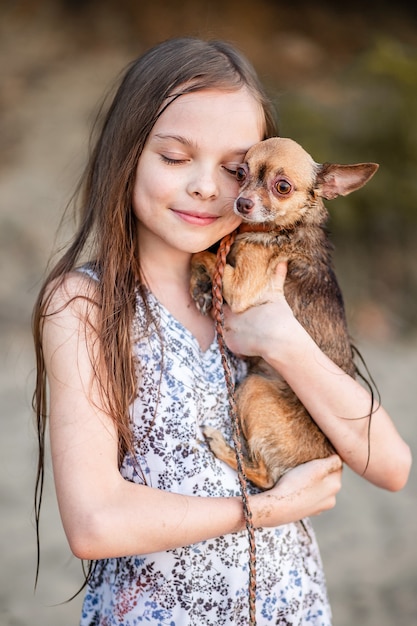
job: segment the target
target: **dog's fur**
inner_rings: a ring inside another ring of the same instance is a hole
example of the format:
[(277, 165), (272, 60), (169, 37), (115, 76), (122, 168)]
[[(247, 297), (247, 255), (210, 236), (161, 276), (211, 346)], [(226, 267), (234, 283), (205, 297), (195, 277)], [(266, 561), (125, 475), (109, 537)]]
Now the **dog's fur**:
[[(286, 298), (296, 317), (324, 352), (348, 374), (354, 377), (356, 373), (351, 342), (348, 333), (342, 296), (332, 265), (332, 248), (325, 226), (329, 215), (322, 200), (346, 195), (362, 187), (376, 172), (378, 165), (373, 163), (349, 165), (317, 164), (300, 145), (288, 138), (271, 138), (253, 146), (245, 157), (245, 162), (236, 172), (242, 184), (234, 209), (244, 220), (228, 256), (223, 278), (223, 296), (233, 312), (242, 312), (267, 300), (269, 287), (279, 261), (288, 260), (288, 269), (284, 290)], [(248, 480), (264, 489), (272, 487), (283, 473), (299, 464), (334, 453), (333, 447), (287, 384), (264, 360), (251, 358), (248, 375), (236, 389), (236, 399), (245, 450), (243, 465)], [(207, 315), (212, 305), (211, 282), (217, 258), (210, 251), (193, 255), (192, 266), (191, 293), (201, 311)], [(207, 426), (203, 431), (214, 454), (236, 469), (235, 453), (219, 431)]]

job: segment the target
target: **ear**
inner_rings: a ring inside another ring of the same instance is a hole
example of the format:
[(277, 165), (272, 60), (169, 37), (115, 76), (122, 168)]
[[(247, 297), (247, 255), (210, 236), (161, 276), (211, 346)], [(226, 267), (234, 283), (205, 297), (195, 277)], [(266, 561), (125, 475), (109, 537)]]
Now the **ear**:
[(316, 182), (316, 191), (318, 195), (325, 199), (330, 200), (339, 196), (344, 196), (364, 186), (376, 172), (379, 167), (377, 163), (365, 163), (350, 165), (342, 165), (326, 163), (319, 167)]

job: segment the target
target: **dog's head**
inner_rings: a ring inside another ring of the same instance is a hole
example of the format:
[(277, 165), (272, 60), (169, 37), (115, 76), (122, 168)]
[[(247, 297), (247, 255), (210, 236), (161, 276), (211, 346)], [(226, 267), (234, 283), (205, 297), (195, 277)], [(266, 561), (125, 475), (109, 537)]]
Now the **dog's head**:
[(297, 143), (291, 139), (275, 137), (263, 141), (250, 148), (245, 157), (245, 163), (237, 169), (236, 175), (241, 187), (234, 206), (235, 213), (241, 216), (245, 222), (258, 223), (269, 222), (281, 227), (289, 227), (302, 220), (307, 213), (322, 210), (323, 204), (316, 201), (321, 198), (331, 199), (341, 195), (346, 195), (361, 187), (371, 178), (378, 168), (376, 163), (364, 163), (352, 165), (319, 164)]

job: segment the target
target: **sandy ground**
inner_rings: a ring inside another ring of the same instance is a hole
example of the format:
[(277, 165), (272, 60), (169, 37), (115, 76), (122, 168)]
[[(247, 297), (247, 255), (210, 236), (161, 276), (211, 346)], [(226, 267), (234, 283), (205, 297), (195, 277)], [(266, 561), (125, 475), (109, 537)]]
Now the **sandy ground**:
[[(40, 33), (2, 31), (0, 35), (4, 96), (1, 125), (7, 149), (2, 155), (0, 165), (0, 347), (2, 356), (0, 366), (0, 494), (1, 498), (0, 571), (0, 626), (75, 626), (78, 622), (81, 598), (65, 603), (82, 582), (81, 564), (70, 554), (60, 524), (54, 497), (52, 476), (49, 468), (42, 519), (42, 559), (38, 591), (33, 593), (36, 552), (32, 499), (36, 458), (36, 445), (30, 405), (34, 381), (33, 359), (29, 325), (30, 313), (42, 273), (50, 252), (56, 227), (83, 160), (92, 110), (108, 83), (130, 57), (126, 52), (112, 49), (92, 50), (82, 56), (68, 49), (63, 55), (58, 33), (50, 33), (39, 47)], [(415, 467), (408, 485), (401, 493), (391, 494), (377, 489), (347, 471), (336, 509), (318, 518), (314, 523), (320, 539), (334, 612), (334, 626), (415, 626), (417, 622), (417, 473)], [(383, 402), (392, 414), (401, 433), (415, 450), (417, 446), (416, 398), (417, 340), (400, 341), (384, 340), (360, 345), (382, 393)], [(12, 46), (19, 54), (4, 56)], [(48, 71), (40, 71), (46, 60)]]
[[(81, 598), (61, 605), (82, 583), (81, 564), (70, 554), (60, 523), (55, 503), (52, 478), (50, 470), (47, 479), (45, 504), (42, 514), (42, 555), (40, 579), (37, 593), (33, 592), (35, 565), (35, 536), (33, 524), (32, 497), (35, 462), (35, 445), (30, 406), (30, 397), (33, 384), (33, 363), (28, 332), (16, 332), (1, 336), (2, 370), (0, 388), (1, 424), (0, 451), (0, 491), (2, 515), (0, 542), (1, 559), (0, 578), (0, 626), (75, 626), (78, 622)], [(415, 626), (417, 622), (417, 507), (416, 498), (417, 474), (415, 468), (408, 485), (401, 493), (392, 494), (376, 489), (350, 472), (345, 470), (344, 486), (335, 509), (316, 519), (315, 524), (320, 540), (334, 613), (334, 626)], [(381, 389), (386, 407), (391, 411), (402, 434), (415, 450), (417, 446), (417, 431), (415, 417), (415, 374), (417, 370), (417, 343), (409, 345), (367, 345), (364, 351)]]

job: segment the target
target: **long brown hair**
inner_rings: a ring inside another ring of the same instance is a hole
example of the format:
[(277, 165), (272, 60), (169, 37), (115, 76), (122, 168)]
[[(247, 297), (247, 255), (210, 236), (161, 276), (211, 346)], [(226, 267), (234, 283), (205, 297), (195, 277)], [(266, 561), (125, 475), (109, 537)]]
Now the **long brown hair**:
[(79, 224), (72, 243), (47, 276), (35, 306), (33, 316), (33, 329), (37, 363), (37, 379), (33, 402), (37, 420), (39, 455), (35, 493), (35, 517), (38, 531), (43, 485), (45, 436), (48, 412), (47, 383), (42, 347), (42, 335), (43, 323), (54, 292), (62, 283), (66, 275), (82, 263), (90, 261), (99, 277), (97, 288), (99, 311), (96, 332), (99, 341), (100, 361), (104, 364), (105, 382), (100, 380), (107, 410), (116, 423), (119, 439), (119, 461), (131, 446), (131, 432), (129, 426), (129, 407), (135, 394), (136, 382), (131, 352), (131, 328), (137, 292), (141, 252), (137, 249), (136, 222), (130, 205), (138, 160), (154, 124), (163, 111), (177, 97), (185, 93), (210, 88), (233, 90), (246, 86), (262, 107), (265, 118), (265, 138), (277, 134), (272, 107), (260, 84), (253, 68), (243, 56), (230, 44), (219, 41), (205, 41), (194, 38), (179, 38), (169, 40), (152, 48), (128, 66), (106, 115), (100, 124), (100, 130), (88, 162), (77, 193)]

